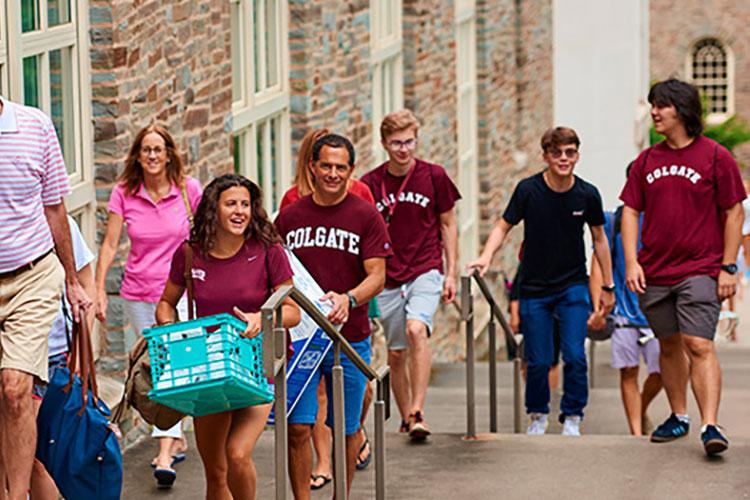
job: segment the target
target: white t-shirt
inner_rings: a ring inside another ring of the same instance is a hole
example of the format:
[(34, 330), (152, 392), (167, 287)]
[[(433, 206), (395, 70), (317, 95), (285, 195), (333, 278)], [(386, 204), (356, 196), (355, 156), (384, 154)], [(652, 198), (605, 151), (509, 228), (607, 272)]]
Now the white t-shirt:
[[(72, 217), (68, 216), (68, 221), (70, 228), (76, 271), (79, 271), (88, 264), (94, 261), (95, 256), (87, 246), (75, 221)], [(68, 351), (65, 320), (66, 321), (61, 304), (58, 314), (54, 321), (49, 334), (49, 357)], [(66, 307), (70, 312), (70, 307), (66, 299)], [(72, 325), (68, 324), (69, 329)]]
[(742, 236), (750, 235), (750, 198), (745, 198), (742, 203), (744, 211), (745, 217), (742, 228)]

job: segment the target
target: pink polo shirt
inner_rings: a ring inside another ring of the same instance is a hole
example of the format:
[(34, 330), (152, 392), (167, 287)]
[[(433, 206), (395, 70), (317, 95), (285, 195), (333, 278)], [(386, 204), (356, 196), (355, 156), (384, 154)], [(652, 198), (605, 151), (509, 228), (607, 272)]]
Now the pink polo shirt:
[[(118, 183), (112, 191), (107, 210), (123, 217), (131, 244), (130, 252), (127, 259), (124, 277), (121, 288), (121, 295), (124, 299), (154, 303), (159, 301), (168, 277), (172, 256), (179, 245), (188, 238), (190, 229), (188, 216), (180, 188), (174, 184), (169, 193), (155, 204), (142, 185), (134, 196), (125, 195), (125, 187)], [(186, 188), (191, 208), (195, 211), (202, 195), (201, 183), (197, 180), (187, 176)]]

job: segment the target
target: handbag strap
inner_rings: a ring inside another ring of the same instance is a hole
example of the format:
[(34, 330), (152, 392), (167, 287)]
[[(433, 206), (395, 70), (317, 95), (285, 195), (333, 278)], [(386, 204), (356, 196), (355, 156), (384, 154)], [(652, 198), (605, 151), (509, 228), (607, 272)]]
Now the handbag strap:
[(98, 388), (88, 323), (84, 316), (82, 320), (73, 324), (73, 341), (71, 346), (70, 361), (70, 377), (68, 385), (64, 389), (67, 393), (73, 385), (77, 366), (82, 386), (82, 406), (78, 413), (79, 416), (82, 415), (88, 402), (88, 394), (90, 389), (94, 401), (98, 403)]
[(188, 241), (184, 242), (185, 266), (184, 275), (188, 296), (188, 320), (194, 320), (194, 294), (192, 274), (193, 260), (193, 250)]
[(187, 192), (186, 184), (184, 181), (181, 185), (181, 192), (183, 201), (186, 209), (186, 213), (188, 218), (191, 230), (194, 223), (194, 215), (192, 210)]

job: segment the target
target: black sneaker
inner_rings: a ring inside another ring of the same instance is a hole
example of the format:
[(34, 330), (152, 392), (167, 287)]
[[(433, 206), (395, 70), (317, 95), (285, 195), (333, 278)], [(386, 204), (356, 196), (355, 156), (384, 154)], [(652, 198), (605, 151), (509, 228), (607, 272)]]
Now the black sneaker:
[(728, 440), (722, 433), (720, 427), (713, 425), (705, 425), (701, 435), (701, 439), (703, 443), (704, 449), (707, 455), (711, 456), (719, 454), (725, 451), (728, 447)]
[(655, 431), (651, 434), (650, 441), (653, 442), (667, 442), (686, 436), (689, 431), (689, 423), (684, 422), (677, 418), (675, 414), (671, 414), (669, 418), (663, 423), (657, 427)]

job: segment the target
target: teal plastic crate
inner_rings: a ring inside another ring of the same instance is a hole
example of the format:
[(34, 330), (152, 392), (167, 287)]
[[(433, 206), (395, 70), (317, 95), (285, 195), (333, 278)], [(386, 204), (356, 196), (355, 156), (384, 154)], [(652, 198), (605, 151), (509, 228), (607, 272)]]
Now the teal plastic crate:
[(143, 332), (148, 342), (153, 387), (148, 396), (153, 400), (192, 416), (199, 416), (244, 408), (250, 406), (273, 402), (273, 393), (263, 371), (262, 342), (262, 333), (250, 340), (240, 336), (247, 325), (230, 314), (220, 314), (188, 321), (147, 329)]

